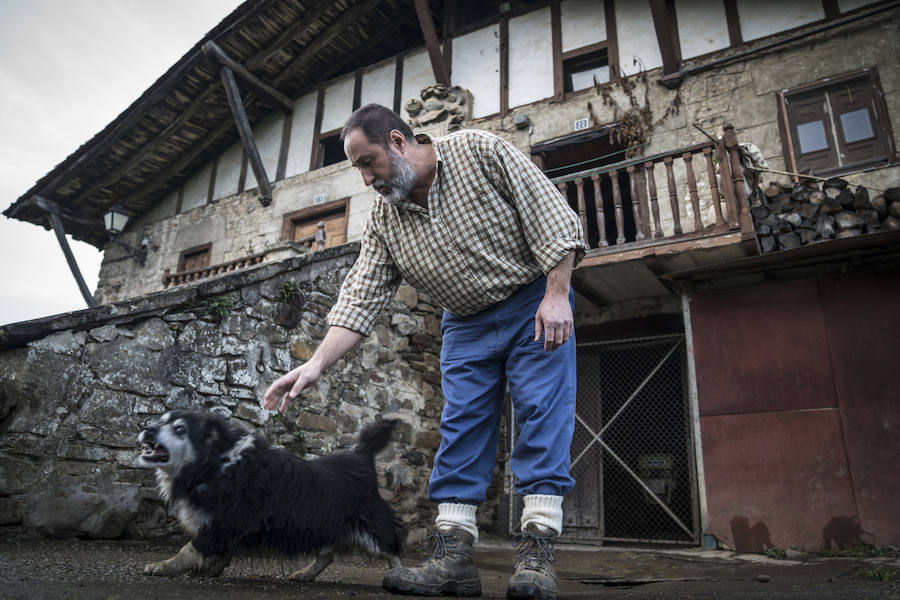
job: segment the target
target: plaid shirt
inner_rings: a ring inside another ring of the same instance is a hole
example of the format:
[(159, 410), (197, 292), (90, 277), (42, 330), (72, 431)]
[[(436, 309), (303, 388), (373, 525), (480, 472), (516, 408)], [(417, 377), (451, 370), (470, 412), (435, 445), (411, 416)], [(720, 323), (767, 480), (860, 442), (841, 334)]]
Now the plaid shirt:
[(430, 296), (452, 314), (462, 316), (474, 314), (511, 296), (517, 289), (552, 270), (569, 252), (576, 251), (576, 266), (586, 251), (580, 221), (556, 188), (530, 160), (501, 137), (477, 130), (463, 130), (434, 140), (424, 135), (416, 136), (419, 143), (432, 143), (437, 159), (436, 175), (427, 197), (428, 210), (410, 201), (394, 206), (384, 202), (379, 194), (374, 200), (361, 243), (361, 253), (343, 283), (338, 299), (328, 316), (329, 325), (345, 327), (368, 336), (380, 311), (388, 305), (402, 280)]

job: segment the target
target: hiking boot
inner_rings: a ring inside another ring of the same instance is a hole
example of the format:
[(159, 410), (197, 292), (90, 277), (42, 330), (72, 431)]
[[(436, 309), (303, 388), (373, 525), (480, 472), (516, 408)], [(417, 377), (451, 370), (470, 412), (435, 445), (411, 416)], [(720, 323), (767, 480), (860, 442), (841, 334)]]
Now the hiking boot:
[(396, 593), (424, 596), (452, 595), (461, 596), (481, 596), (481, 585), (478, 570), (473, 557), (473, 549), (474, 537), (460, 529), (454, 528), (447, 532), (437, 532), (423, 540), (423, 546), (427, 546), (430, 540), (434, 544), (432, 557), (411, 568), (402, 567), (393, 569), (384, 577), (383, 586), (386, 590)]
[(512, 540), (519, 548), (519, 557), (516, 564), (515, 571), (509, 582), (507, 590), (507, 599), (512, 600), (556, 600), (558, 588), (556, 572), (553, 567), (554, 557), (552, 551), (552, 538), (530, 533), (520, 533)]

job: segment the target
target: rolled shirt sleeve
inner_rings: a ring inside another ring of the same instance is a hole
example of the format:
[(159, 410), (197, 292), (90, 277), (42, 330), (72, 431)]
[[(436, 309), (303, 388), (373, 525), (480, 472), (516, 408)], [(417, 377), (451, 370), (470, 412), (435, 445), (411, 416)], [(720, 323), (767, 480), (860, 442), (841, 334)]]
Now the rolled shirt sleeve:
[(575, 267), (582, 259), (587, 251), (580, 218), (571, 208), (556, 187), (536, 165), (508, 142), (500, 137), (494, 137), (492, 150), (484, 156), (488, 176), (497, 189), (516, 207), (526, 241), (537, 263), (546, 274), (571, 252), (575, 253)]
[(330, 326), (338, 326), (353, 330), (367, 336), (371, 333), (378, 315), (390, 302), (399, 286), (401, 279), (400, 273), (393, 261), (387, 248), (374, 226), (373, 218), (370, 214), (361, 243), (360, 255), (348, 273), (341, 287), (338, 300), (327, 316), (327, 321)]

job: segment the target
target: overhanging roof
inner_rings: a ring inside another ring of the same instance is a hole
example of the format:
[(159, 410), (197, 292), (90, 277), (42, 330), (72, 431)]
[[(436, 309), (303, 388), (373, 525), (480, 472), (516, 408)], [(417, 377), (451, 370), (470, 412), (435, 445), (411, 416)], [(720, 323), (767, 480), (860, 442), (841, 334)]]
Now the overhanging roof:
[[(248, 0), (214, 28), (117, 118), (36, 183), (5, 210), (3, 215), (48, 227), (47, 213), (35, 203), (35, 195), (55, 201), (66, 232), (101, 249), (107, 240), (101, 217), (116, 202), (137, 216), (146, 211), (189, 176), (238, 140), (237, 130), (220, 79), (218, 62), (203, 55), (202, 44), (212, 40), (264, 82), (290, 98), (296, 98), (320, 83), (425, 44), (411, 0)], [(256, 95), (243, 91), (243, 103), (251, 124), (258, 122), (275, 108)], [(439, 22), (441, 0), (432, 0), (432, 17)]]

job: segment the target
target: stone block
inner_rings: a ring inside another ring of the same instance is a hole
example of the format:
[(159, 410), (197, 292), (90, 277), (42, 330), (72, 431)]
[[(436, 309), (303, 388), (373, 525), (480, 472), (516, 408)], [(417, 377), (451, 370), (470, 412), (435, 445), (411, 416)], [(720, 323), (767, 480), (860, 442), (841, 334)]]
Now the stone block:
[(10, 496), (24, 493), (42, 479), (43, 475), (36, 461), (15, 457), (2, 453), (0, 457), (0, 496)]
[(403, 303), (407, 308), (411, 309), (415, 308), (419, 301), (418, 294), (415, 289), (407, 285), (401, 285), (398, 289), (394, 298), (395, 301)]
[(290, 354), (293, 358), (303, 362), (310, 360), (314, 353), (317, 345), (304, 341), (299, 341), (291, 344), (290, 349)]
[(28, 496), (23, 522), (26, 526), (48, 536), (83, 535), (93, 539), (110, 539), (120, 537), (126, 530), (128, 524), (137, 513), (140, 502), (139, 485), (114, 482), (102, 474), (79, 478), (59, 477)]
[(134, 331), (135, 336), (134, 342), (139, 345), (157, 351), (170, 347), (174, 344), (174, 337), (171, 329), (167, 323), (161, 319), (157, 318), (152, 318), (140, 324)]
[(333, 433), (337, 432), (337, 421), (333, 418), (304, 411), (302, 411), (297, 420), (297, 424), (303, 429)]
[(439, 431), (420, 431), (415, 434), (414, 443), (415, 447), (436, 450), (440, 446), (441, 436)]
[(91, 338), (99, 342), (108, 342), (113, 340), (120, 334), (116, 326), (112, 324), (108, 324), (103, 326), (89, 330), (89, 334)]
[(41, 339), (30, 342), (28, 346), (35, 349), (70, 355), (77, 355), (80, 351), (82, 347), (78, 342), (72, 331), (68, 330), (53, 334)]

